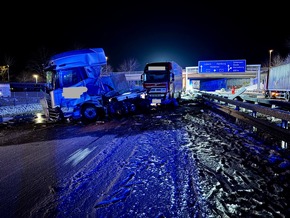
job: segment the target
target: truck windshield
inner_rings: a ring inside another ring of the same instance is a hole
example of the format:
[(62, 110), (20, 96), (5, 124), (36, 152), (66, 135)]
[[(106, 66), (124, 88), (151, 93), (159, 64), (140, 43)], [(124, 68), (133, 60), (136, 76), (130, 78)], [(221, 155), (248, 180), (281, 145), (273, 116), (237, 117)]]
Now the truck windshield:
[(167, 72), (163, 72), (157, 71), (159, 72), (149, 71), (151, 72), (146, 72), (144, 75), (144, 81), (147, 82), (165, 82), (169, 81), (170, 77), (168, 73)]
[(46, 74), (47, 85), (47, 89), (52, 90), (60, 88), (68, 87), (77, 86), (77, 84), (86, 79), (87, 77), (85, 70), (83, 67), (78, 67), (80, 68), (75, 68), (65, 69), (54, 71), (56, 70), (47, 71)]

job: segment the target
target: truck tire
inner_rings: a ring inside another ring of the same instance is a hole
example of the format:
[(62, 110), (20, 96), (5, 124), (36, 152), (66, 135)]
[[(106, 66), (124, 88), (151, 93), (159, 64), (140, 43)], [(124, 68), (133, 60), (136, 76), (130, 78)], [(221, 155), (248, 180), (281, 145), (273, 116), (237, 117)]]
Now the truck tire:
[(82, 122), (87, 123), (91, 123), (97, 121), (97, 120), (99, 116), (97, 107), (96, 107), (92, 104), (86, 104), (82, 106), (81, 113)]
[(286, 99), (289, 103), (290, 101), (290, 91), (286, 91)]
[(271, 91), (267, 90), (266, 89), (264, 97), (267, 99), (270, 98), (270, 92)]

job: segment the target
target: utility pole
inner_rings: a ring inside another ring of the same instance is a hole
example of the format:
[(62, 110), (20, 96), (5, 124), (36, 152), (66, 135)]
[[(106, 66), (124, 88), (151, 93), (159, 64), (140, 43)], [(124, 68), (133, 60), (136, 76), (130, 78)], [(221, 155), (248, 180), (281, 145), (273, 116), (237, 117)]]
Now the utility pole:
[(271, 65), (271, 54), (273, 51), (273, 49), (272, 49), (270, 50), (269, 51), (269, 63), (267, 76), (266, 81), (266, 85), (265, 90), (269, 89), (268, 88), (268, 83), (270, 71)]

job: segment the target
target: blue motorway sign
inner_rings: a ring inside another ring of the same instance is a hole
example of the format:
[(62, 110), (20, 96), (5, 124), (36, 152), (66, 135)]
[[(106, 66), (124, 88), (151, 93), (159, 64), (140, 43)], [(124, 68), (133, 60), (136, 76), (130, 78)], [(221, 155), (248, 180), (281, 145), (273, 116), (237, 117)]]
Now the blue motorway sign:
[(199, 61), (198, 64), (199, 73), (219, 73), (238, 72), (245, 72), (246, 70), (246, 60), (214, 60), (212, 61)]

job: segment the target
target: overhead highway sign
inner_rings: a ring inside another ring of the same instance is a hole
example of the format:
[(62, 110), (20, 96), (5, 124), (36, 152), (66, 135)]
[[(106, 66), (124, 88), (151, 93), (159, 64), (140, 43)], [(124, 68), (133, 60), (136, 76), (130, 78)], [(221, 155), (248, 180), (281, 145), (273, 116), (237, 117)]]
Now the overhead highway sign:
[(246, 70), (246, 60), (212, 60), (208, 61), (199, 61), (198, 63), (198, 67), (199, 73), (222, 73), (241, 72), (245, 72)]

